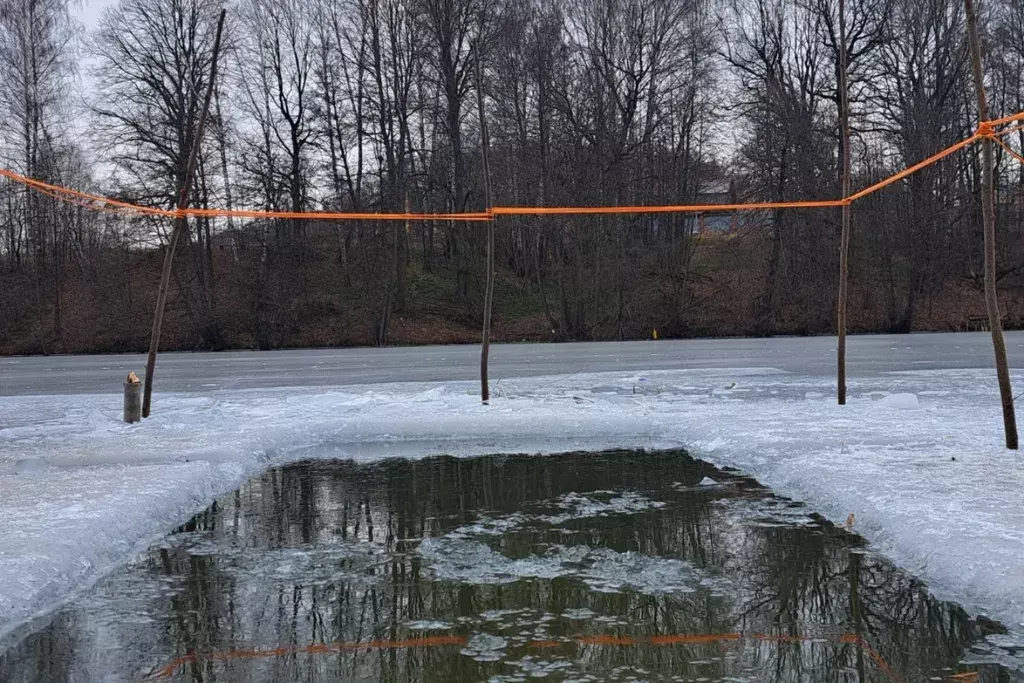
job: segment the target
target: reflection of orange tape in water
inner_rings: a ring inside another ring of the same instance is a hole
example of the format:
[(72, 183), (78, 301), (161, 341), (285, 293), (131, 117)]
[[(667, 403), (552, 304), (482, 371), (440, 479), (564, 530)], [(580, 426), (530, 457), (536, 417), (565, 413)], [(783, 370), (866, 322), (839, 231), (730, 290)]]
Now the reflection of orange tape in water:
[[(612, 635), (595, 635), (579, 636), (571, 640), (540, 640), (528, 642), (525, 646), (532, 649), (558, 648), (570, 644), (601, 646), (631, 646), (644, 644), (657, 646), (680, 645), (697, 645), (750, 640), (760, 642), (778, 644), (799, 644), (818, 641), (855, 646), (866, 654), (887, 679), (900, 683), (905, 681), (860, 634), (846, 633), (831, 637), (774, 635), (760, 633), (744, 634), (734, 633), (662, 635), (646, 637), (635, 637)], [(170, 678), (183, 666), (201, 662), (221, 662), (244, 659), (274, 658), (295, 654), (328, 654), (344, 652), (431, 647), (467, 644), (468, 638), (463, 635), (445, 635), (403, 640), (382, 640), (354, 642), (315, 643), (307, 645), (260, 649), (235, 649), (204, 654), (189, 653), (152, 672), (146, 680)], [(978, 680), (975, 672), (949, 676), (946, 680), (964, 683)]]

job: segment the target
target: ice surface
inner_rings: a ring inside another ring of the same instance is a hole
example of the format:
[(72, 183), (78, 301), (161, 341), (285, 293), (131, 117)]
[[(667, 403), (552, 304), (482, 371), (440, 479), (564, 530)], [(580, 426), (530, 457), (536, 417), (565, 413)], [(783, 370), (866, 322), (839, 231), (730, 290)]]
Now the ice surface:
[[(854, 512), (858, 531), (898, 564), (926, 580), (934, 593), (1018, 629), (1024, 627), (1024, 461), (1004, 449), (997, 387), (989, 370), (924, 370), (851, 377), (849, 406), (834, 406), (832, 378), (764, 368), (683, 370), (642, 372), (646, 386), (658, 387), (658, 393), (634, 393), (638, 371), (502, 380), (503, 396), (482, 407), (472, 382), (386, 384), (317, 389), (228, 390), (156, 395), (154, 417), (134, 426), (121, 423), (119, 394), (0, 397), (0, 632), (73, 595), (192, 515), (267, 467), (309, 457), (345, 457), (363, 460), (448, 453), (460, 456), (502, 452), (547, 453), (620, 447), (685, 449), (718, 465), (735, 467), (841, 525)], [(481, 553), (497, 567), (495, 577), (564, 570), (557, 550), (521, 565), (486, 546), (486, 525), (450, 542), (454, 553)], [(657, 502), (587, 496), (588, 500), (553, 501), (554, 515), (631, 514)], [(902, 394), (929, 397), (914, 410), (896, 410), (890, 403)], [(635, 558), (616, 558), (636, 575)], [(639, 567), (660, 582), (659, 568)], [(1024, 387), (1024, 377), (1015, 372), (1015, 385)], [(492, 525), (490, 539), (505, 531)]]
[(620, 553), (606, 548), (552, 545), (545, 554), (515, 559), (508, 558), (483, 542), (456, 537), (447, 537), (425, 539), (418, 547), (437, 579), (474, 584), (503, 584), (531, 578), (552, 579), (562, 577), (576, 577), (597, 592), (617, 593), (627, 589), (647, 595), (657, 595), (694, 592), (703, 578), (690, 564), (677, 559), (653, 557), (635, 552)]
[(634, 552), (621, 553), (605, 548), (591, 550), (587, 557), (588, 566), (578, 572), (578, 576), (595, 591), (606, 593), (616, 593), (628, 589), (647, 595), (662, 595), (694, 592), (701, 579), (691, 565), (680, 560), (668, 558), (657, 558)]
[(880, 401), (882, 405), (889, 408), (905, 410), (912, 409), (916, 409), (920, 408), (920, 404), (917, 395), (910, 393), (900, 393), (886, 396)]
[[(649, 510), (664, 507), (664, 502), (651, 500), (633, 491), (626, 491), (618, 495), (608, 495), (606, 500), (573, 492), (564, 494), (553, 501), (547, 502), (543, 507), (553, 507), (562, 511), (557, 514), (542, 514), (519, 512), (498, 518), (483, 517), (469, 524), (458, 527), (448, 534), (446, 538), (467, 538), (475, 536), (500, 536), (528, 527), (535, 527), (539, 525), (558, 525), (575, 520), (581, 520), (594, 517), (604, 517), (615, 514), (635, 514)], [(595, 492), (591, 495), (600, 493), (611, 494), (611, 492)]]
[(23, 475), (31, 475), (44, 472), (47, 468), (46, 461), (42, 458), (24, 458), (15, 461), (12, 470), (14, 474)]
[(810, 516), (808, 509), (802, 505), (775, 498), (759, 498), (755, 499), (737, 498), (723, 498), (713, 501), (714, 505), (728, 509), (731, 518), (743, 523), (758, 526), (790, 527), (795, 526), (812, 526), (819, 523)]
[(566, 575), (567, 571), (563, 565), (571, 558), (558, 552), (545, 556), (536, 556), (514, 560), (507, 558), (482, 542), (450, 538), (425, 539), (418, 549), (429, 563), (437, 579), (475, 584), (494, 584), (511, 583), (522, 579), (535, 578), (551, 579)]
[(404, 626), (408, 629), (414, 631), (426, 631), (449, 630), (455, 626), (447, 622), (431, 620), (422, 620), (420, 621), (410, 621), (405, 623)]
[(561, 524), (567, 521), (596, 517), (602, 517), (614, 514), (632, 514), (655, 508), (664, 507), (665, 503), (658, 501), (653, 501), (635, 492), (627, 491), (620, 495), (612, 497), (608, 501), (603, 501), (576, 493), (568, 493), (561, 496), (555, 502), (555, 506), (563, 510), (561, 514), (539, 516), (538, 519), (552, 524)]
[(465, 648), (460, 653), (479, 662), (491, 662), (501, 660), (505, 655), (504, 651), (508, 643), (503, 637), (481, 633), (471, 636)]
[(525, 672), (532, 678), (544, 678), (557, 673), (564, 669), (574, 668), (575, 663), (567, 660), (545, 660), (531, 656), (527, 656), (522, 659), (514, 662), (508, 662)]
[(574, 608), (565, 610), (562, 614), (563, 618), (571, 620), (589, 620), (596, 616), (594, 612), (588, 608)]

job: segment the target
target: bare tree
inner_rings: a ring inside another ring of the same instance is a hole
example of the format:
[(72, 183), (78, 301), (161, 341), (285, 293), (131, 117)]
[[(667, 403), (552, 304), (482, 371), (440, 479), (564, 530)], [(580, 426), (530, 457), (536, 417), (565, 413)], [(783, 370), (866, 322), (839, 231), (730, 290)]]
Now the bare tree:
[[(102, 130), (106, 134), (110, 151), (137, 202), (164, 207), (186, 206), (197, 188), (193, 185), (196, 153), (202, 133), (203, 94), (209, 91), (215, 42), (221, 35), (213, 20), (216, 5), (200, 0), (126, 0), (105, 14), (97, 41), (97, 55), (100, 61), (96, 74), (99, 98), (93, 106)], [(174, 253), (180, 234), (188, 231), (187, 220), (179, 217), (168, 239), (167, 253), (156, 305), (142, 416), (149, 415), (153, 371)], [(201, 223), (197, 222), (197, 240), (202, 240)], [(201, 320), (210, 321), (213, 316), (206, 310)], [(200, 301), (210, 301), (205, 292)]]
[[(140, 204), (170, 209), (176, 205), (196, 133), (198, 118), (210, 70), (212, 46), (220, 4), (214, 0), (125, 0), (105, 13), (94, 45), (98, 62), (94, 74), (97, 90), (93, 103), (98, 141), (113, 163), (121, 192)], [(193, 220), (194, 233), (188, 232), (189, 274), (179, 275), (181, 301), (205, 342), (215, 348), (223, 344), (208, 280), (214, 266), (207, 248), (209, 223)], [(202, 204), (203, 189), (211, 183), (209, 176), (216, 175), (215, 165), (203, 163), (189, 192)], [(192, 288), (193, 276), (198, 287)]]
[[(970, 135), (975, 129), (963, 6), (958, 0), (595, 0), (287, 0), (242, 0), (226, 55), (226, 78), (212, 103), (211, 134), (188, 192), (193, 205), (275, 210), (443, 211), (479, 209), (485, 205), (482, 121), (487, 120), (493, 201), (518, 205), (631, 205), (829, 199), (885, 177)], [(506, 218), (494, 235), (494, 338), (613, 339), (699, 335), (894, 331), (978, 327), (984, 287), (980, 222), (981, 154), (965, 151), (857, 203), (857, 229), (829, 210)], [(190, 220), (171, 283), (165, 342), (174, 348), (363, 344), (474, 339), (486, 296), (485, 230), (460, 223), (211, 219)], [(204, 83), (217, 0), (123, 0), (109, 12), (96, 36), (96, 154), (84, 154), (62, 127), (69, 72), (60, 0), (0, 0), (0, 154), (6, 167), (153, 206), (174, 207)], [(96, 214), (3, 184), (0, 191), (0, 349), (132, 350), (145, 346), (145, 311), (159, 295), (151, 261), (169, 237), (161, 220)], [(996, 280), (1008, 326), (1024, 319), (1024, 173), (1001, 146), (994, 152), (998, 235)], [(986, 2), (987, 82), (993, 110), (1007, 114), (1024, 107), (1024, 17), (1018, 1)], [(836, 319), (834, 279), (845, 253), (849, 277), (845, 322)], [(473, 39), (479, 41), (483, 114), (475, 100)], [(1005, 140), (1019, 152), (1023, 132)]]
[[(900, 166), (917, 163), (970, 134), (967, 82), (968, 55), (964, 43), (964, 16), (959, 0), (910, 0), (898, 5), (886, 26), (892, 37), (879, 51), (881, 75), (872, 85), (878, 127), (901, 154)], [(963, 220), (956, 197), (962, 190), (963, 176), (956, 162), (930, 167), (913, 176), (899, 191), (907, 192), (903, 218), (893, 218), (892, 225), (902, 225), (892, 236), (892, 244), (883, 258), (898, 259), (891, 330), (905, 333), (913, 328), (923, 296), (932, 291), (962, 247), (953, 228)]]
[[(446, 207), (453, 212), (467, 209), (469, 198), (464, 143), (463, 124), (466, 113), (466, 100), (473, 87), (473, 55), (470, 49), (471, 37), (479, 40), (482, 52), (490, 47), (496, 19), (495, 0), (417, 0), (417, 15), (424, 32), (423, 48), (426, 67), (436, 89), (439, 103), (436, 119), (443, 134), (447, 153), (446, 184)], [(451, 223), (448, 228), (456, 275), (457, 293), (462, 305), (470, 304), (470, 280), (479, 240), (463, 225)]]
[[(367, 91), (367, 104), (370, 111), (368, 133), (378, 152), (380, 182), (379, 205), (383, 211), (408, 211), (414, 162), (412, 134), (413, 119), (418, 107), (414, 85), (422, 76), (421, 41), (412, 4), (407, 0), (385, 0), (360, 4), (368, 43), (365, 55), (365, 69), (370, 81)], [(384, 243), (390, 242), (390, 252), (381, 289), (383, 295), (378, 305), (379, 314), (375, 331), (375, 342), (382, 345), (387, 343), (391, 315), (394, 309), (404, 304), (408, 242), (408, 231), (388, 226), (382, 236)]]
[[(826, 58), (820, 39), (822, 20), (816, 13), (791, 8), (779, 0), (737, 0), (732, 7), (734, 26), (726, 41), (726, 58), (739, 75), (742, 89), (737, 109), (750, 123), (750, 135), (743, 149), (755, 195), (773, 202), (833, 196), (834, 184), (821, 179), (836, 177), (831, 129), (823, 95), (829, 74)], [(824, 265), (833, 263), (826, 254), (832, 251), (833, 234), (818, 229), (817, 212), (787, 212), (776, 209), (768, 220), (771, 233), (762, 300), (759, 307), (757, 331), (768, 334), (776, 331), (780, 290), (788, 292), (804, 311), (823, 312), (819, 296), (814, 303), (796, 298), (805, 291), (792, 284), (804, 278), (817, 282)], [(780, 282), (786, 275), (787, 288)]]
[[(287, 196), (287, 208), (293, 212), (303, 212), (309, 204), (311, 184), (309, 155), (316, 131), (312, 121), (312, 81), (315, 52), (314, 32), (311, 23), (312, 17), (298, 0), (278, 1), (248, 0), (243, 12), (246, 29), (246, 40), (240, 43), (243, 77), (252, 78), (260, 90), (262, 106), (251, 113), (267, 118), (262, 127), (269, 131), (272, 144), (282, 152), (286, 164), (280, 171)], [(290, 222), (290, 235), (286, 245), (300, 267), (303, 259), (304, 221), (294, 218)]]
[[(74, 26), (67, 0), (1, 0), (0, 7), (0, 155), (4, 165), (29, 177), (51, 182), (69, 181), (68, 163), (76, 151), (67, 137), (70, 108), (68, 90), (75, 72), (74, 51)], [(25, 265), (30, 265), (34, 297), (23, 291), (23, 306), (31, 304), (38, 310), (46, 310), (46, 298), (51, 301), (52, 333), (58, 347), (62, 345), (61, 284), (61, 264), (69, 227), (65, 208), (25, 187), (18, 195), (8, 194), (7, 210), (0, 222), (10, 267), (19, 271)]]

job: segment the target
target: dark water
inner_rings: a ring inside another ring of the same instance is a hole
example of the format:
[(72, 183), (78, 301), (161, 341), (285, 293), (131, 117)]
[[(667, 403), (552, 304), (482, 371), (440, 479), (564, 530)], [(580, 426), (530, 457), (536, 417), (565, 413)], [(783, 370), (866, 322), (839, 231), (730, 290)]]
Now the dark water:
[(500, 456), (472, 459), (436, 458), (362, 465), (344, 461), (308, 462), (269, 471), (216, 504), (9, 648), (0, 658), (0, 681), (113, 681), (132, 680), (227, 681), (730, 681), (1020, 681), (1016, 674), (984, 660), (985, 638), (1000, 627), (973, 621), (957, 606), (932, 600), (920, 583), (864, 550), (859, 537), (811, 517), (804, 508), (777, 498), (753, 482), (674, 453), (646, 454), (614, 452), (546, 457)]

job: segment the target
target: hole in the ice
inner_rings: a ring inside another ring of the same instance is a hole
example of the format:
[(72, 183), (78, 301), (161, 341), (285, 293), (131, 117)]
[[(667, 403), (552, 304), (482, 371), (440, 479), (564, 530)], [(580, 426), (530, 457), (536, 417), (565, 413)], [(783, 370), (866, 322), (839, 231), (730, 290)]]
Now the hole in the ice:
[(200, 513), (0, 655), (0, 680), (62, 680), (124, 679), (324, 681), (346, 679), (629, 681), (634, 680), (924, 680), (972, 670), (992, 680), (1014, 680), (1014, 650), (999, 624), (970, 619), (958, 606), (932, 599), (922, 584), (869, 551), (858, 536), (824, 521), (803, 505), (779, 497), (735, 470), (716, 469), (681, 452), (614, 452), (544, 456), (505, 455), (466, 459), (446, 457), (362, 463), (347, 461), (304, 462), (268, 471)]

